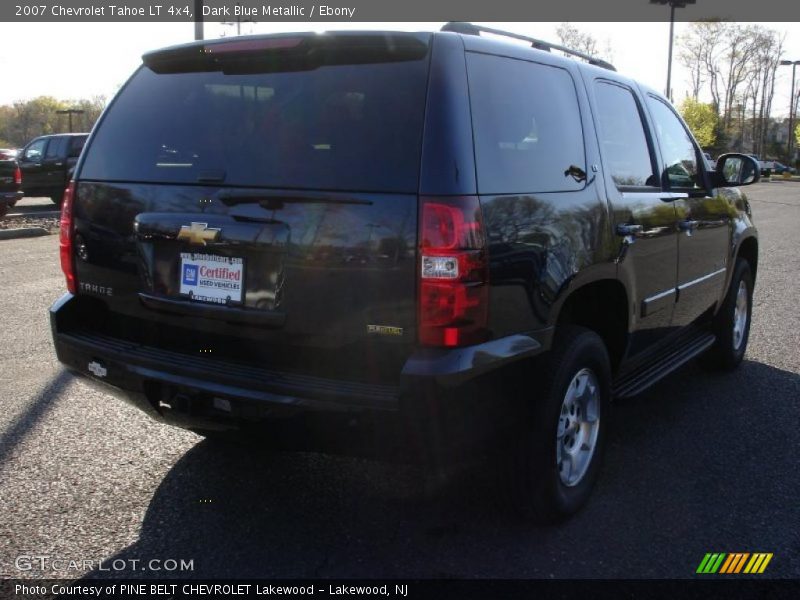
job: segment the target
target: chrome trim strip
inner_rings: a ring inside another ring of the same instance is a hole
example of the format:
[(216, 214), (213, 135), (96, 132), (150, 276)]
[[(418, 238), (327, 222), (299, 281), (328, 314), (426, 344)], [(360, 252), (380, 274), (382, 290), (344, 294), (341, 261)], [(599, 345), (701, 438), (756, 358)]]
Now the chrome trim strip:
[(689, 193), (674, 192), (670, 192), (658, 190), (659, 191), (630, 191), (620, 192), (621, 197), (626, 200), (649, 199), (657, 198), (658, 199), (666, 200), (689, 199)]
[(661, 190), (652, 192), (648, 191), (635, 191), (619, 192), (623, 200), (653, 199), (658, 199), (665, 194)]
[(673, 289), (666, 290), (643, 300), (641, 304), (640, 314), (642, 318), (647, 317), (659, 312), (667, 307), (668, 302), (658, 302), (673, 295), (675, 295), (676, 291), (674, 287)]
[(675, 293), (676, 290), (673, 287), (672, 289), (666, 290), (662, 292), (647, 298), (642, 301), (645, 303), (649, 303), (660, 299), (668, 296)]
[(660, 195), (662, 199), (666, 200), (689, 199), (689, 193), (677, 192), (664, 192)]
[(703, 276), (685, 283), (678, 286), (678, 290), (681, 291), (691, 286), (702, 282), (718, 275), (722, 274), (726, 272), (726, 268), (722, 268), (718, 270), (707, 274)]

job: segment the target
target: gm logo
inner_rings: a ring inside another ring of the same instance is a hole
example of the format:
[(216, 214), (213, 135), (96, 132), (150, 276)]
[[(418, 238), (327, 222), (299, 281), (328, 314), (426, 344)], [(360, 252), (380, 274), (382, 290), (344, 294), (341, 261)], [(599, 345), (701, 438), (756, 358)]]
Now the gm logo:
[(196, 285), (198, 276), (198, 265), (184, 265), (183, 278), (183, 283), (187, 285)]
[(697, 574), (759, 574), (764, 573), (767, 566), (773, 557), (773, 553), (707, 553), (696, 570)]
[(98, 378), (104, 378), (107, 374), (107, 370), (99, 361), (93, 361), (88, 364), (87, 369)]

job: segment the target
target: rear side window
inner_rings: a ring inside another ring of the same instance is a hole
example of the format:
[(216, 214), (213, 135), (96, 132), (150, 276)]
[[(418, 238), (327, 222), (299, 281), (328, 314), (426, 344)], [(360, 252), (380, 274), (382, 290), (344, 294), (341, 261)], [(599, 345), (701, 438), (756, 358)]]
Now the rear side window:
[(614, 182), (618, 188), (660, 187), (658, 179), (654, 173), (654, 167), (639, 108), (631, 90), (611, 82), (597, 81), (595, 89), (596, 93), (598, 134), (604, 163)]
[(50, 139), (47, 148), (45, 158), (58, 158), (66, 156), (66, 146), (67, 138), (63, 137), (55, 137)]
[(572, 166), (585, 172), (585, 156), (580, 112), (574, 83), (569, 73), (564, 69), (526, 61), (480, 54), (468, 54), (467, 60), (478, 176), (479, 193), (522, 193), (572, 191), (582, 189), (584, 184), (569, 173)]
[(396, 192), (417, 192), (420, 152), (428, 69), (427, 58), (394, 62), (328, 65), (308, 70), (259, 73), (224, 73), (219, 71), (158, 74), (144, 65), (124, 88), (101, 123), (89, 149), (80, 175), (83, 179), (139, 182), (190, 183), (211, 179), (227, 185)]

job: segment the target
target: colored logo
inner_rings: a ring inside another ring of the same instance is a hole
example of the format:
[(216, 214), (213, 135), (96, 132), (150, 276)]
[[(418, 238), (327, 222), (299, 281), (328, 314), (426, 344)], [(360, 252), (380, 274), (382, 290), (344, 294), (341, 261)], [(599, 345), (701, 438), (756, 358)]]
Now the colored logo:
[(198, 266), (194, 265), (184, 265), (183, 280), (184, 285), (196, 285), (197, 281), (198, 273)]
[(206, 242), (213, 241), (219, 236), (220, 228), (209, 228), (207, 223), (192, 222), (189, 226), (182, 226), (177, 236), (178, 240), (186, 240), (191, 244), (199, 244), (206, 245)]
[(773, 557), (773, 553), (706, 553), (696, 571), (699, 574), (763, 574), (767, 566)]

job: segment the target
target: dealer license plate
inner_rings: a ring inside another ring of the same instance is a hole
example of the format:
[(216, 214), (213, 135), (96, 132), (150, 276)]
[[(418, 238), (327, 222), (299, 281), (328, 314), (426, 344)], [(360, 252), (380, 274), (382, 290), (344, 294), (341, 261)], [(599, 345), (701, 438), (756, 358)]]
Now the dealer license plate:
[(184, 252), (180, 254), (181, 259), (180, 282), (180, 294), (188, 297), (193, 300), (219, 304), (241, 304), (243, 300), (244, 272), (244, 262), (242, 258)]

